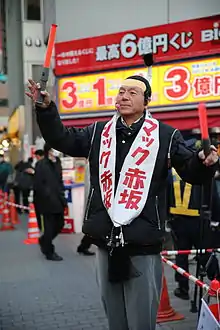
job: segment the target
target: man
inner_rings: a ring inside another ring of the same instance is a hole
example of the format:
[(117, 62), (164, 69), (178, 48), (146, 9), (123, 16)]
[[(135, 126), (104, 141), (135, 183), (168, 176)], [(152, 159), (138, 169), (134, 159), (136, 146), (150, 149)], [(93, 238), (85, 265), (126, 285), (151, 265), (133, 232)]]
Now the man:
[[(33, 179), (34, 171), (33, 162), (33, 158), (29, 157), (27, 161), (23, 161), (23, 160), (19, 161), (15, 166), (15, 172), (16, 170), (13, 188), (14, 190), (16, 204), (20, 205), (21, 203), (20, 199), (22, 193), (23, 206), (28, 207), (29, 203), (28, 199), (30, 192), (33, 188)], [(19, 206), (16, 210), (21, 214), (22, 210)], [(28, 214), (28, 210), (25, 209), (24, 212)]]
[[(91, 186), (83, 228), (83, 232), (93, 238), (93, 244), (98, 245), (97, 258), (98, 276), (103, 303), (108, 320), (110, 330), (154, 330), (156, 326), (156, 318), (160, 297), (162, 277), (162, 265), (160, 253), (164, 235), (164, 221), (167, 214), (165, 197), (166, 191), (166, 182), (169, 162), (184, 179), (192, 183), (199, 183), (212, 177), (214, 173), (217, 159), (216, 149), (212, 147), (210, 154), (205, 158), (203, 151), (196, 153), (187, 148), (179, 131), (152, 118), (147, 109), (151, 96), (151, 88), (147, 80), (139, 76), (132, 76), (123, 81), (116, 98), (117, 114), (108, 122), (90, 126), (83, 129), (72, 128), (66, 129), (60, 120), (56, 105), (51, 101), (48, 92), (41, 92), (45, 97), (42, 106), (36, 106), (37, 120), (43, 136), (54, 148), (74, 157), (89, 157), (91, 181)], [(30, 92), (26, 93), (35, 103), (39, 86), (33, 81), (29, 80), (29, 86)], [(95, 127), (96, 128), (92, 145), (91, 143)]]
[(37, 149), (35, 152), (35, 157), (37, 161), (37, 162), (43, 159), (44, 157), (44, 151), (41, 149)]
[(11, 176), (13, 172), (13, 168), (11, 164), (10, 163), (5, 161), (4, 155), (0, 155), (0, 189), (4, 191), (6, 188), (6, 184), (9, 177), (10, 176)]
[[(41, 215), (38, 209), (36, 201), (36, 194), (34, 190), (33, 200), (35, 209), (35, 211), (39, 230), (42, 231), (42, 220)], [(37, 149), (34, 154), (36, 159), (35, 169), (36, 171), (37, 166), (40, 160), (41, 161), (44, 157), (44, 151), (41, 149)]]
[(41, 227), (43, 234), (39, 240), (40, 247), (47, 260), (60, 261), (64, 259), (55, 252), (55, 248), (52, 242), (61, 231), (64, 224), (64, 210), (67, 205), (64, 193), (64, 188), (62, 178), (62, 169), (60, 160), (55, 156), (52, 148), (46, 143), (44, 147), (44, 158), (38, 162), (35, 170), (34, 181), (34, 188), (35, 204), (38, 211), (42, 218), (42, 223)]
[[(200, 240), (200, 214), (202, 194), (202, 186), (196, 185), (192, 185), (183, 181), (174, 169), (172, 169), (172, 181), (169, 188), (169, 206), (170, 204), (169, 212), (172, 219), (170, 222), (176, 250), (190, 250), (194, 247), (195, 249), (212, 247), (208, 243), (210, 232), (210, 222), (204, 220), (204, 230), (202, 243)], [(175, 277), (176, 282), (178, 282), (178, 286), (174, 291), (174, 295), (181, 299), (185, 300), (189, 300), (189, 280), (183, 276), (176, 272)], [(187, 271), (189, 271), (188, 255), (180, 255), (182, 254), (176, 256), (176, 264), (180, 267)], [(208, 261), (204, 257), (204, 261)]]
[[(27, 161), (23, 163), (23, 171), (20, 180), (20, 188), (22, 193), (23, 199), (23, 204), (26, 208), (27, 207), (29, 206), (29, 202), (28, 200), (30, 193), (33, 188), (33, 176), (35, 172), (34, 170), (33, 163), (33, 158), (31, 157), (29, 157)], [(26, 213), (28, 213), (28, 210), (25, 210)]]

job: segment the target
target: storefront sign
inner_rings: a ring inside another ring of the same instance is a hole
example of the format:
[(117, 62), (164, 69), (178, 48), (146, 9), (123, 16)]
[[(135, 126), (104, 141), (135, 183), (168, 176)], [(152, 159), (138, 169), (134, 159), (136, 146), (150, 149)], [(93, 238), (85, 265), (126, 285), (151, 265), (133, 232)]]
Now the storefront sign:
[[(214, 58), (205, 60), (184, 62), (173, 64), (157, 66), (153, 67), (152, 92), (153, 90), (152, 100), (150, 104), (151, 109), (161, 109), (165, 107), (169, 111), (169, 107), (192, 103), (196, 104), (201, 101), (210, 102), (220, 102), (220, 58)], [(137, 69), (118, 71), (73, 77), (63, 78), (59, 79), (58, 86), (59, 103), (58, 105), (61, 116), (73, 116), (97, 112), (99, 115), (101, 112), (114, 110), (115, 106), (115, 98), (122, 81), (124, 79), (130, 75), (137, 74), (146, 74), (145, 68)]]
[(64, 226), (61, 232), (62, 233), (71, 234), (69, 233), (74, 233), (74, 221), (73, 219), (65, 218), (64, 221)]
[(220, 15), (174, 23), (164, 25), (118, 33), (83, 39), (57, 43), (55, 46), (55, 74), (58, 76), (69, 74), (76, 74), (82, 72), (93, 72), (101, 70), (119, 68), (140, 65), (144, 64), (141, 56), (152, 51), (156, 62), (164, 62), (212, 54), (218, 54), (220, 51)]
[(61, 162), (61, 165), (63, 170), (72, 170), (74, 167), (74, 158), (72, 157), (62, 157), (60, 158)]

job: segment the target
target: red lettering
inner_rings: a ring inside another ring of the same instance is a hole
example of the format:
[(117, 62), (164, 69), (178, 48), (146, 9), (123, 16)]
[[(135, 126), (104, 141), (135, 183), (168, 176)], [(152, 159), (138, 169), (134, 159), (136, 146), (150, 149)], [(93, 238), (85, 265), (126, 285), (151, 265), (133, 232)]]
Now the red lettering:
[(166, 72), (164, 77), (164, 81), (173, 83), (171, 84), (173, 85), (164, 88), (164, 93), (166, 97), (170, 100), (176, 101), (177, 100), (181, 100), (185, 98), (189, 94), (191, 89), (190, 82), (190, 74), (189, 70), (184, 67), (175, 67), (170, 69)]
[(107, 138), (109, 137), (109, 132), (111, 127), (113, 123), (111, 122), (108, 126), (104, 128), (103, 132), (103, 136)]
[(127, 209), (134, 209), (138, 210), (139, 206), (138, 204), (141, 200), (141, 199), (143, 192), (132, 190), (128, 193), (128, 190), (126, 189), (120, 194), (121, 200), (119, 200), (119, 204), (126, 204), (125, 207)]
[(215, 96), (219, 96), (220, 94), (220, 75), (216, 75), (214, 78), (214, 94)]
[(141, 148), (143, 147), (138, 147), (132, 154), (131, 156), (134, 157), (136, 157), (139, 153), (143, 155), (137, 160), (135, 164), (138, 165), (142, 164), (144, 160), (148, 157), (149, 153), (150, 153), (149, 150), (145, 149)]
[(125, 185), (129, 188), (137, 189), (141, 189), (144, 188), (144, 181), (146, 178), (145, 172), (140, 170), (137, 168), (134, 169), (130, 168), (129, 168), (127, 172), (125, 174), (125, 179), (123, 183)]
[(212, 94), (213, 89), (212, 82), (213, 84), (212, 77), (210, 76), (201, 76), (203, 77), (198, 77), (194, 78), (193, 85), (192, 83), (194, 97), (207, 96), (213, 95)]
[(75, 83), (71, 81), (68, 81), (64, 83), (61, 88), (62, 91), (66, 92), (67, 96), (66, 100), (61, 98), (61, 104), (62, 104), (64, 108), (68, 109), (72, 109), (77, 103), (77, 97), (75, 93), (76, 93), (76, 90)]
[(101, 175), (101, 182), (103, 186), (103, 192), (105, 192), (109, 190), (112, 186), (112, 172), (111, 174), (110, 170), (106, 171)]
[(98, 94), (98, 105), (100, 106), (105, 105), (105, 78), (101, 78), (93, 85), (93, 89), (97, 90)]
[(111, 206), (112, 189), (109, 190), (109, 192), (108, 190), (104, 196), (104, 203), (107, 209), (109, 209)]
[(104, 139), (103, 144), (106, 145), (107, 143), (107, 146), (108, 150), (111, 146), (112, 138), (110, 138), (105, 140)]
[(157, 128), (157, 124), (152, 121), (149, 119), (145, 119), (145, 123), (147, 123), (151, 126), (149, 127), (144, 126), (143, 129), (148, 137), (149, 136), (150, 136), (152, 131), (153, 131)]
[(84, 108), (84, 100), (80, 100), (78, 103), (79, 108)]
[(109, 151), (105, 152), (104, 150), (101, 156), (100, 163), (101, 164), (102, 164), (104, 159), (105, 159), (104, 166), (104, 168), (106, 168), (108, 164), (109, 158), (111, 153), (110, 149)]
[(147, 142), (148, 143), (144, 146), (149, 147), (154, 141), (153, 137), (152, 139), (150, 139), (147, 137), (142, 136), (142, 140), (143, 142)]

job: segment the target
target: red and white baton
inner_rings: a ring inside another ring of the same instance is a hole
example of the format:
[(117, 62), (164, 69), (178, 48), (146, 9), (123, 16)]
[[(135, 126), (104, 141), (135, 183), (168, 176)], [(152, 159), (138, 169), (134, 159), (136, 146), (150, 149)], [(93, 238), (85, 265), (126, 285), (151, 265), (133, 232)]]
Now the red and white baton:
[(205, 156), (207, 157), (210, 153), (210, 142), (208, 130), (207, 117), (207, 113), (205, 103), (200, 103), (198, 108), (199, 114), (200, 127), (202, 139), (203, 148)]
[(36, 103), (41, 104), (43, 103), (44, 96), (40, 92), (46, 90), (46, 85), (48, 80), (49, 74), (50, 65), (52, 54), (53, 49), (55, 41), (57, 25), (53, 24), (52, 23), (50, 30), (47, 48), (45, 58), (42, 72), (40, 82), (40, 87), (37, 98)]

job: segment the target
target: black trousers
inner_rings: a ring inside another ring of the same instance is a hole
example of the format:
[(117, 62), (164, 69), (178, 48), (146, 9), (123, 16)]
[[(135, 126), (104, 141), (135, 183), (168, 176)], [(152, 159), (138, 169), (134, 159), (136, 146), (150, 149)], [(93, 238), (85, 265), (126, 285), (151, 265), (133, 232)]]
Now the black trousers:
[[(14, 191), (15, 199), (15, 203), (19, 205), (21, 204), (20, 197), (22, 193), (23, 205), (27, 207), (29, 206), (28, 196), (29, 198), (30, 190), (19, 190), (21, 189), (17, 186), (14, 186)], [(22, 208), (17, 208), (20, 213), (21, 209)]]
[[(211, 231), (209, 222), (204, 223), (204, 234), (201, 246), (200, 243), (200, 217), (185, 216), (179, 215), (174, 217), (174, 220), (171, 221), (172, 233), (174, 242), (174, 246), (176, 250), (190, 250), (193, 248), (207, 248), (212, 247), (211, 240)], [(189, 268), (188, 255), (176, 255), (176, 264), (188, 272)], [(179, 284), (179, 288), (189, 291), (189, 282), (187, 278), (176, 272), (175, 275), (175, 279)], [(204, 263), (209, 259), (207, 254), (207, 258), (203, 258)]]
[[(21, 192), (18, 186), (14, 186), (13, 188), (15, 197), (15, 203), (19, 205), (20, 203), (20, 196)], [(16, 209), (20, 212), (21, 209), (19, 208)]]
[(87, 250), (91, 247), (92, 243), (90, 237), (86, 235), (84, 235), (79, 246), (78, 245), (78, 250), (83, 252), (83, 251)]
[(37, 220), (39, 230), (42, 231), (42, 225), (43, 217), (38, 210), (37, 205), (35, 201), (35, 198), (33, 201), (35, 209), (35, 212)]
[(43, 234), (40, 239), (40, 243), (42, 250), (42, 251), (46, 256), (50, 256), (55, 252), (55, 248), (52, 242), (57, 236), (61, 231), (64, 225), (64, 215), (62, 214), (45, 214), (40, 216), (43, 218), (43, 224), (42, 222), (43, 228), (42, 227)]
[(29, 206), (29, 202), (28, 199), (30, 194), (30, 190), (28, 189), (29, 190), (24, 190), (22, 191), (23, 201), (23, 205), (27, 207)]

